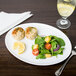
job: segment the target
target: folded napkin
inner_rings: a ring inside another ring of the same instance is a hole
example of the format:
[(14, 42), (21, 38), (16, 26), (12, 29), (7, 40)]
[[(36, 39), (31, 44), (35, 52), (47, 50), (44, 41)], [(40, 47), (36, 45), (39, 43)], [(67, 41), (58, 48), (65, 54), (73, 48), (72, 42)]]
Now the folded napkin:
[(33, 15), (34, 14), (30, 14), (31, 12), (30, 11), (22, 13), (7, 13), (2, 11), (1, 13), (0, 11), (0, 35), (4, 34), (5, 32), (17, 25), (27, 19)]

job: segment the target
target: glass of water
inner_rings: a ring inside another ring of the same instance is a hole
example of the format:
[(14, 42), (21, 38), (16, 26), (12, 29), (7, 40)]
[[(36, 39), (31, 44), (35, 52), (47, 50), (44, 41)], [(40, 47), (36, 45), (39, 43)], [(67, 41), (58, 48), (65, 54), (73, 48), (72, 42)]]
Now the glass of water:
[(66, 29), (70, 27), (71, 23), (67, 18), (72, 14), (75, 9), (75, 0), (57, 0), (57, 7), (58, 11), (62, 18), (58, 20), (57, 19), (56, 25), (61, 29)]

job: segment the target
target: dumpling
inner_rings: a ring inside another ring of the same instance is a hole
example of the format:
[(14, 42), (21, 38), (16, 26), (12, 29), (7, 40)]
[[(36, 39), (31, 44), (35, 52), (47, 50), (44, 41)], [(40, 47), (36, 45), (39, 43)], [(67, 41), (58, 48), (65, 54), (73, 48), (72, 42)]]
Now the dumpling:
[(38, 34), (38, 32), (36, 28), (34, 27), (27, 27), (25, 33), (26, 38), (33, 40)]
[(23, 28), (19, 27), (15, 28), (12, 32), (12, 35), (14, 39), (18, 40), (22, 40), (25, 36), (25, 32)]

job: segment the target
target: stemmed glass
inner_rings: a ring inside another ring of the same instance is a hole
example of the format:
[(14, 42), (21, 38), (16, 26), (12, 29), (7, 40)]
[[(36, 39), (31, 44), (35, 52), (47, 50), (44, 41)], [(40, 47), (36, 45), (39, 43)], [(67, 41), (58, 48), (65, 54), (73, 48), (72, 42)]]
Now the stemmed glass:
[(59, 28), (64, 29), (66, 29), (70, 27), (71, 23), (67, 18), (72, 14), (75, 9), (75, 0), (57, 0), (57, 8), (59, 13), (62, 17), (62, 18), (57, 20), (56, 24)]

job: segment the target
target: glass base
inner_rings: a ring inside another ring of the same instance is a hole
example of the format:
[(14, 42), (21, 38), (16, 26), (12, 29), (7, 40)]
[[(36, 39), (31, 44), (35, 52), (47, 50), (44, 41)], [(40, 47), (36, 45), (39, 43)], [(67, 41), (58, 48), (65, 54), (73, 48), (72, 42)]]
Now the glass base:
[(56, 23), (57, 26), (61, 29), (66, 29), (70, 27), (71, 23), (68, 19), (58, 19)]

